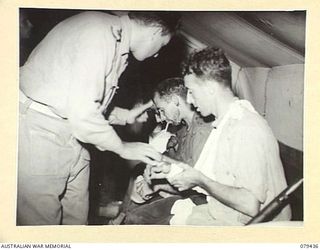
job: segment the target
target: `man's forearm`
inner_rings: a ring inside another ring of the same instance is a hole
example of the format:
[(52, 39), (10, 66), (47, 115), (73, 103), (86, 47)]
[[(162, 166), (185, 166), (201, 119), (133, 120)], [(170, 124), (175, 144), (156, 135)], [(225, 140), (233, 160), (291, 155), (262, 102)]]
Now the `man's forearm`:
[(258, 200), (247, 190), (243, 188), (240, 188), (224, 185), (213, 180), (203, 175), (201, 175), (199, 182), (199, 186), (206, 190), (211, 196), (218, 200), (222, 203), (236, 210), (252, 217), (258, 213), (260, 208), (260, 204)]

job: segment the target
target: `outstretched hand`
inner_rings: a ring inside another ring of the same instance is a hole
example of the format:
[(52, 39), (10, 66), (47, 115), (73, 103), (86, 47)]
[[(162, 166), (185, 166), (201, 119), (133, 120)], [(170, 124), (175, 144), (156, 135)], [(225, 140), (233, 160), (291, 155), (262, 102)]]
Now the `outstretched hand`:
[(115, 107), (111, 112), (108, 118), (109, 123), (115, 125), (122, 125), (131, 124), (135, 122), (143, 122), (147, 121), (148, 117), (146, 110), (151, 107), (153, 106), (152, 100), (147, 103), (145, 104), (140, 104), (136, 105), (133, 109), (130, 110), (118, 107)]
[(154, 150), (153, 147), (145, 143), (137, 142), (125, 142), (124, 141), (122, 150), (119, 153), (120, 157), (130, 160), (138, 160), (143, 162), (147, 164), (154, 165), (158, 164), (161, 160), (162, 159), (162, 155)]
[(127, 123), (131, 124), (135, 122), (143, 122), (147, 121), (148, 117), (146, 110), (152, 107), (153, 105), (153, 103), (150, 99), (150, 101), (144, 104), (137, 104), (134, 108), (129, 111), (129, 115), (127, 119)]

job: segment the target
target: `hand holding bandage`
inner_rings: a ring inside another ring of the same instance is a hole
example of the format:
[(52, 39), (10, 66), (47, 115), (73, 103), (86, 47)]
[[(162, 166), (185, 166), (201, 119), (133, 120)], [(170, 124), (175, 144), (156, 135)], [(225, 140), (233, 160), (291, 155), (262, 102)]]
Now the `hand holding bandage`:
[(180, 191), (182, 191), (190, 189), (200, 185), (201, 181), (202, 173), (188, 165), (183, 163), (182, 163), (178, 165), (181, 169), (180, 173), (167, 177), (168, 182)]
[(183, 171), (183, 169), (180, 165), (184, 163), (177, 163), (179, 164), (174, 163), (162, 162), (162, 163), (152, 166), (150, 166), (148, 171), (149, 177), (150, 180), (155, 179), (166, 179), (168, 180), (179, 174)]
[(153, 106), (152, 100), (147, 103), (145, 104), (139, 104), (135, 105), (133, 109), (130, 110), (122, 108), (116, 107), (112, 110), (108, 118), (109, 123), (115, 125), (120, 125), (131, 124), (135, 122), (144, 122), (148, 119), (148, 115), (145, 111), (149, 108)]
[[(166, 179), (169, 183), (180, 191), (182, 191), (193, 188), (193, 187), (198, 186), (201, 182), (201, 173), (197, 170), (186, 164), (172, 160), (171, 159), (171, 163), (167, 162), (162, 162), (156, 165), (150, 167), (148, 171), (149, 178), (150, 180), (155, 179)], [(162, 159), (165, 160), (167, 159)]]

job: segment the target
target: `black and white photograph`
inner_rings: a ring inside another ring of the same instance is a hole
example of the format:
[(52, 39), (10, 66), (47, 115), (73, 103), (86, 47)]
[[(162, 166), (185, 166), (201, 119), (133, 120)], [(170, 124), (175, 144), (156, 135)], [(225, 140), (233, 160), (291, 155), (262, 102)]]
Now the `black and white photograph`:
[(82, 225), (108, 227), (124, 225), (133, 225), (271, 227), (304, 227), (304, 99), (306, 18), (308, 14), (306, 10), (206, 11), (79, 9), (33, 8), (20, 7), (18, 11), (19, 22), (19, 107), (16, 212), (16, 226)]

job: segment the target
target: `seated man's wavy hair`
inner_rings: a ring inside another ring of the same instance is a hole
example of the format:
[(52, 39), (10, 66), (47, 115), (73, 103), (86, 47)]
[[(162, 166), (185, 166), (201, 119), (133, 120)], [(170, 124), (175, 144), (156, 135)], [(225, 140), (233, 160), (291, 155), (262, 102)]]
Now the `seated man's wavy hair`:
[(207, 48), (200, 51), (193, 53), (189, 57), (183, 65), (182, 75), (184, 76), (189, 74), (193, 74), (197, 77), (201, 78), (205, 80), (214, 80), (226, 87), (231, 88), (231, 67), (229, 61), (226, 57), (222, 49), (218, 48)]

